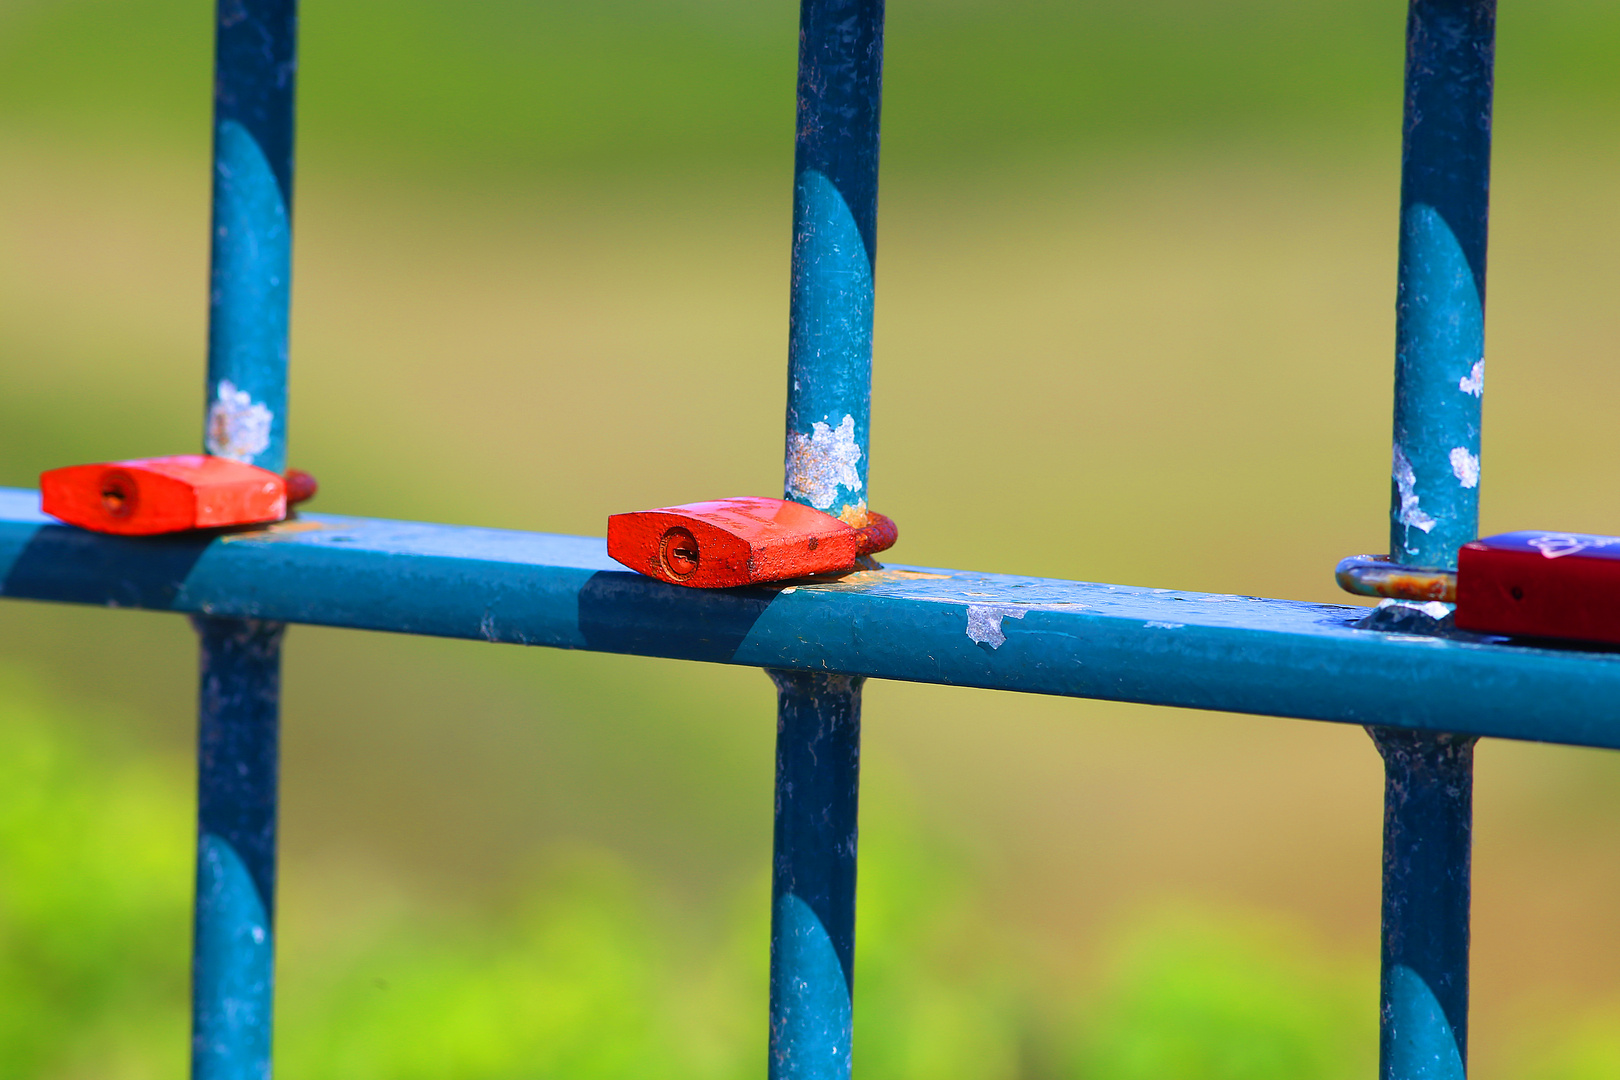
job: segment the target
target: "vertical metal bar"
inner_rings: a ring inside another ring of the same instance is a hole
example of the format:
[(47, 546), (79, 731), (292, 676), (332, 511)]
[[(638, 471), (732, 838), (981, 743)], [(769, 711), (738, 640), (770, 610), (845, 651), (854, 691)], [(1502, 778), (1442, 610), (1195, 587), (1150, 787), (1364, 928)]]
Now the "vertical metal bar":
[(194, 620), (202, 643), (199, 742), (198, 853), (194, 931), (192, 1075), (200, 1080), (267, 1080), (270, 1074), (278, 758), (279, 666), (283, 624), (201, 617)]
[(1480, 422), (1484, 372), (1484, 313), (1495, 10), (1495, 0), (1412, 0), (1409, 12), (1397, 307), (1397, 330), (1390, 550), (1398, 563), (1455, 569), (1458, 548), (1477, 536), (1480, 467)]
[(1470, 898), (1472, 775), (1474, 738), (1380, 728), (1371, 732), (1386, 763), (1381, 964), (1380, 1075), (1386, 1080), (1461, 1080), (1466, 1069)]
[[(802, 0), (801, 9), (784, 497), (827, 511), (858, 527), (866, 524), (875, 239), (884, 0)], [(769, 1075), (775, 1080), (847, 1080), (850, 1074), (861, 679), (827, 674), (771, 672), (778, 694), (771, 954)]]
[(884, 0), (802, 0), (801, 9), (785, 473), (785, 497), (824, 510), (857, 525), (865, 525), (873, 323), (873, 294)]
[[(208, 452), (280, 472), (285, 469), (293, 131), (297, 0), (219, 0), (217, 14), (209, 355), (204, 446)], [(200, 640), (198, 855), (194, 937), (192, 1075), (199, 1080), (269, 1080), (272, 1020), (281, 624), (203, 616), (194, 620)]]
[(769, 1075), (773, 1078), (847, 1078), (850, 1074), (861, 686), (863, 679), (843, 676), (772, 671), (779, 692), (774, 841), (770, 1001), (771, 1022)]
[(290, 295), (293, 126), (297, 15), (296, 0), (218, 0), (216, 50), (214, 156), (207, 426), (205, 440), (207, 452), (280, 472), (285, 469), (289, 299)]
[[(1490, 145), (1496, 0), (1412, 0), (1408, 16), (1391, 509), (1391, 553), (1399, 562), (1455, 569), (1458, 549), (1477, 535)], [(1466, 1073), (1473, 738), (1369, 728), (1386, 766), (1381, 966), (1380, 1073), (1383, 1080), (1460, 1080)]]

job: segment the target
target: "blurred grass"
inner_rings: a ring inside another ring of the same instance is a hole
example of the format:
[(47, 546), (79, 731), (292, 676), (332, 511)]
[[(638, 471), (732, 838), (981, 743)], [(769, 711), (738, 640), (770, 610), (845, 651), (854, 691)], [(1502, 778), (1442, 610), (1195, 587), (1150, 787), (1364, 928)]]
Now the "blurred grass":
[[(576, 846), (555, 849), (504, 896), (474, 917), (399, 901), (373, 905), (361, 916), (331, 916), (324, 877), (293, 861), (294, 903), (285, 919), (276, 1055), (281, 1072), (315, 1078), (755, 1076), (765, 1049), (757, 1019), (765, 990), (766, 882), (757, 874), (721, 935), (672, 924), (651, 883), (605, 851)], [(986, 938), (982, 896), (957, 848), (891, 819), (862, 838), (871, 866), (862, 885), (856, 1054), (866, 1072), (925, 1080), (1069, 1075), (1103, 1078), (1214, 1076), (1233, 1079), (1350, 1076), (1370, 1065), (1370, 968), (1326, 955), (1310, 936), (1253, 915), (1164, 912), (1133, 917), (1102, 977), (1083, 987), (1071, 977), (1042, 984), (997, 953), (1017, 944), (1008, 934)], [(0, 1019), (0, 1051), (10, 1076), (138, 1078), (177, 1074), (185, 1041), (188, 815), (183, 764), (95, 744), (87, 725), (13, 670), (0, 669), (0, 868), (8, 885), (0, 911), (0, 992), (16, 1004)]]
[[(904, 523), (903, 561), (1333, 601), (1332, 561), (1384, 543), (1403, 8), (1390, 0), (1053, 3), (896, 2), (888, 30), (873, 479), (875, 504)], [(795, 20), (792, 4), (352, 0), (307, 6), (303, 29), (292, 425), (295, 462), (322, 477), (321, 509), (590, 534), (612, 510), (773, 488), (779, 481)], [(290, 1074), (397, 1075), (454, 1056), (496, 1077), (544, 1051), (560, 1070), (718, 1076), (757, 1069), (763, 1050), (764, 882), (770, 839), (771, 690), (758, 672), (298, 628), (287, 655), (281, 1056)], [(1379, 767), (1353, 729), (876, 683), (867, 688), (857, 1053), (868, 1076), (1337, 1077), (1369, 1060), (1376, 940)], [(0, 484), (26, 485), (52, 464), (186, 450), (196, 442), (205, 309), (210, 5), (192, 0), (11, 0), (0, 4)], [(56, 950), (31, 957), (0, 996), (36, 995), (34, 1076), (174, 1074), (183, 1045), (188, 750), (194, 661), (189, 629), (166, 616), (0, 605), (0, 654), (33, 671), (31, 728), (64, 763), (10, 836), (27, 837), (59, 802), (90, 823), (128, 816), (148, 840), (70, 833), (99, 852), (57, 864), (48, 850), (0, 875), (0, 911), (31, 887), (84, 894), (55, 915), (5, 916), (0, 952), (37, 938)], [(1484, 525), (1620, 531), (1607, 445), (1619, 368), (1620, 213), (1613, 201), (1620, 8), (1578, 0), (1504, 10), (1499, 63)], [(1610, 754), (1492, 743), (1480, 750), (1476, 867), (1474, 1072), (1566, 1078), (1606, 1075), (1620, 941), (1608, 911), (1620, 881), (1619, 770)], [(149, 852), (165, 899), (117, 897), (122, 843)], [(597, 1016), (570, 1044), (544, 1017), (573, 1009)], [(100, 1056), (95, 1068), (48, 1056), (68, 1035)], [(129, 783), (147, 793), (127, 812), (105, 802)], [(125, 1010), (124, 980), (164, 989)]]

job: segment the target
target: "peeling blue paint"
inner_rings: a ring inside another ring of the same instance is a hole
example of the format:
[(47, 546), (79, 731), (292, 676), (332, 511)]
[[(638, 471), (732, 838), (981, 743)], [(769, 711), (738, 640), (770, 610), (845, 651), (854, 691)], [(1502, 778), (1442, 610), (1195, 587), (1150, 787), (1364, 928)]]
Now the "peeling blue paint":
[[(298, 10), (296, 0), (219, 0), (217, 8), (209, 340), (204, 450), (280, 473), (286, 469), (288, 341), (290, 293), (294, 107)], [(218, 616), (204, 604), (197, 609), (202, 673), (199, 712), (199, 852), (193, 974), (193, 1079), (198, 1080), (270, 1080), (272, 1019), (281, 622)], [(195, 552), (196, 537), (178, 539), (177, 553)]]
[(198, 851), (193, 968), (193, 1080), (269, 1080), (273, 994), (273, 935), (276, 859), (281, 624), (248, 619), (196, 617), (201, 653), (198, 759)]
[(1386, 766), (1381, 953), (1381, 1080), (1462, 1080), (1466, 1061), (1470, 928), (1473, 737), (1370, 728)]
[(288, 318), (290, 291), (290, 225), (287, 206), (265, 155), (248, 130), (234, 120), (221, 121), (216, 135), (207, 419), (204, 448), (209, 452), (279, 472), (285, 469)]
[[(1459, 548), (1477, 537), (1484, 377), (1484, 323), (1496, 0), (1410, 0), (1407, 29), (1390, 525), (1390, 557), (1405, 565), (1456, 570)], [(1386, 762), (1380, 1069), (1382, 1080), (1461, 1080), (1466, 1062), (1473, 736), (1403, 732), (1376, 726), (1371, 731)], [(1452, 731), (1478, 732), (1478, 719), (1459, 714)]]
[[(789, 344), (785, 497), (846, 517), (857, 516), (866, 507), (874, 298), (874, 273), (884, 8), (882, 0), (802, 0), (801, 16)], [(852, 430), (843, 469), (820, 453), (847, 418)]]
[(807, 672), (770, 671), (778, 690), (778, 728), (775, 787), (769, 1074), (772, 1080), (845, 1080), (850, 1074), (861, 688), (863, 679)]
[[(38, 512), (38, 492), (0, 489), (0, 596), (255, 618), (506, 643), (550, 646), (1302, 718), (1620, 748), (1620, 653), (1544, 647), (1469, 634), (1443, 638), (1357, 629), (1368, 608), (1189, 592), (902, 565), (777, 588), (690, 590), (626, 571), (607, 556), (603, 539), (310, 514), (293, 524), (220, 536), (131, 538), (98, 535), (52, 523)], [(970, 605), (1015, 605), (1027, 613), (997, 650), (974, 643), (965, 632)]]
[[(1391, 546), (1393, 555), (1403, 564), (1455, 568), (1457, 549), (1477, 536), (1481, 396), (1460, 388), (1483, 361), (1484, 327), (1482, 304), (1469, 263), (1453, 232), (1435, 208), (1419, 203), (1404, 214), (1401, 247), (1394, 452)], [(1454, 463), (1459, 451), (1473, 459), (1473, 483), (1461, 483)]]
[(272, 1000), (273, 996), (273, 949), (270, 918), (259, 892), (239, 855), (226, 840), (205, 833), (199, 838), (196, 892), (196, 931), (193, 964), (193, 1077), (202, 1080), (266, 1080), (270, 1074)]
[[(884, 0), (801, 0), (784, 483), (785, 498), (808, 504), (861, 528), (867, 524), (876, 220), (884, 17)], [(782, 670), (772, 674), (779, 690), (772, 937), (770, 1077), (845, 1080), (850, 1074), (856, 811), (859, 782), (860, 678)], [(757, 615), (736, 638), (739, 651), (758, 624)]]
[[(1412, 0), (1409, 13), (1398, 282), (1390, 550), (1397, 563), (1455, 569), (1457, 549), (1477, 536), (1481, 406), (1483, 387), (1485, 285), (1495, 19), (1495, 0)], [(1459, 449), (1474, 460), (1473, 484), (1461, 483), (1450, 458)]]

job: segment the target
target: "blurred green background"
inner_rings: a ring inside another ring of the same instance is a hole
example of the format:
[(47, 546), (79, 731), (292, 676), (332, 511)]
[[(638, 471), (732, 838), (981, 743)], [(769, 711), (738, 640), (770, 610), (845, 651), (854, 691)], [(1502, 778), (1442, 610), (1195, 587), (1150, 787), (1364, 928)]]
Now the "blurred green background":
[[(894, 0), (888, 13), (872, 503), (904, 524), (897, 561), (1332, 601), (1332, 563), (1385, 545), (1404, 4), (1389, 0)], [(389, 0), (307, 0), (302, 23), (291, 459), (322, 478), (321, 510), (599, 535), (607, 513), (720, 495), (774, 492), (780, 482), (796, 7), (780, 0)], [(763, 1070), (773, 692), (757, 671), (296, 628), (287, 655), (277, 1060), (290, 1078), (744, 1077)], [(867, 686), (855, 1061), (862, 1077), (1252, 1080), (1370, 1076), (1375, 1062), (1381, 765), (1365, 735), (1346, 727), (877, 683)], [(51, 465), (193, 449), (202, 415), (212, 14), (207, 0), (0, 0), (0, 484), (26, 486)], [(195, 643), (178, 617), (0, 604), (0, 1072), (26, 1078), (178, 1076), (185, 1063)], [(1508, 4), (1500, 17), (1483, 527), (1620, 531), (1610, 454), (1620, 371), (1620, 7), (1597, 0)], [(1595, 751), (1488, 742), (1477, 755), (1473, 1075), (1578, 1080), (1620, 1074), (1620, 758)]]

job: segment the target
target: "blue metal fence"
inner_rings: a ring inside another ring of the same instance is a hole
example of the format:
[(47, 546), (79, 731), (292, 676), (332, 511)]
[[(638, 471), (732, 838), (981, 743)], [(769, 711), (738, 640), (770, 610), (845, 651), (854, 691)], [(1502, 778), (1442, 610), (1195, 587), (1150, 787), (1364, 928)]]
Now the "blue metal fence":
[[(197, 903), (194, 963), (193, 1075), (208, 1078), (268, 1077), (270, 1068), (280, 638), (292, 622), (753, 665), (767, 670), (779, 689), (770, 999), (770, 1076), (849, 1076), (861, 682), (878, 677), (1365, 724), (1386, 761), (1380, 1073), (1388, 1080), (1463, 1077), (1466, 1062), (1472, 749), (1480, 735), (1620, 748), (1620, 654), (1545, 648), (1444, 631), (1389, 633), (1358, 608), (890, 565), (827, 581), (709, 592), (682, 589), (629, 573), (606, 557), (602, 540), (309, 514), (264, 529), (139, 539), (84, 533), (44, 518), (35, 492), (0, 489), (0, 596), (190, 613), (201, 637)], [(1448, 567), (1477, 529), (1494, 0), (1411, 0), (1408, 25), (1390, 549), (1408, 564)], [(883, 0), (802, 0), (785, 477), (786, 495), (858, 523), (866, 511)], [(217, 41), (212, 288), (205, 444), (208, 451), (279, 470), (284, 466), (296, 16), (294, 0), (219, 0)]]

